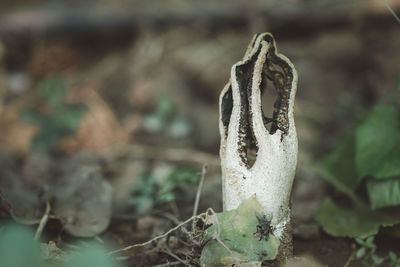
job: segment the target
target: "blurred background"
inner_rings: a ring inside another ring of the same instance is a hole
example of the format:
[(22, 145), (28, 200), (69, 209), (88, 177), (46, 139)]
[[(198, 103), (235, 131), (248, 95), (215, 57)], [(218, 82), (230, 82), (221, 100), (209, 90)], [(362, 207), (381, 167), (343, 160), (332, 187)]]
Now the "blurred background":
[[(390, 104), (400, 107), (400, 25), (380, 0), (311, 0), (249, 1), (242, 0), (198, 1), (168, 0), (160, 1), (138, 0), (93, 1), (89, 0), (24, 0), (2, 0), (0, 4), (0, 194), (1, 203), (0, 222), (12, 216), (14, 220), (27, 224), (39, 223), (47, 203), (51, 203), (51, 220), (45, 230), (47, 238), (61, 247), (73, 237), (90, 237), (100, 234), (117, 246), (141, 242), (166, 230), (178, 220), (184, 220), (191, 216), (200, 171), (204, 163), (209, 166), (200, 203), (201, 212), (210, 206), (219, 212), (222, 208), (219, 158), (218, 105), (219, 93), (229, 78), (230, 67), (241, 58), (254, 33), (269, 31), (274, 35), (280, 52), (293, 62), (299, 75), (295, 112), (299, 143), (299, 160), (292, 202), (296, 254), (310, 254), (328, 266), (343, 266), (351, 253), (351, 243), (346, 239), (326, 237), (313, 219), (313, 214), (324, 197), (334, 191), (315, 170), (315, 165), (351, 133), (353, 129), (376, 104)], [(138, 257), (128, 266), (150, 266), (163, 263), (168, 255)], [(400, 0), (386, 0), (393, 10), (400, 14)]]

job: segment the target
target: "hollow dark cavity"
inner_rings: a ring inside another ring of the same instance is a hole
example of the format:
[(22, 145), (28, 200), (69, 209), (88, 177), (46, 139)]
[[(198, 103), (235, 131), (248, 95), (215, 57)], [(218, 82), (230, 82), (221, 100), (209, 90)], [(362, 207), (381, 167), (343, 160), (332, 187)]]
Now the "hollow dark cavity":
[[(290, 66), (283, 60), (275, 54), (275, 49), (273, 41), (270, 36), (265, 36), (264, 40), (270, 44), (262, 70), (262, 79), (259, 92), (261, 95), (261, 106), (264, 126), (266, 131), (270, 134), (274, 134), (279, 129), (284, 135), (288, 133), (289, 126), (288, 115), (289, 99), (293, 76)], [(253, 96), (252, 84), (255, 64), (262, 48), (261, 42), (254, 42), (251, 47), (257, 46), (257, 51), (244, 63), (236, 66), (235, 71), (239, 94), (240, 111), (239, 116), (239, 129), (237, 134), (238, 152), (242, 161), (249, 170), (253, 166), (257, 158), (258, 146), (254, 133), (253, 126), (253, 115), (250, 109), (250, 103)], [(227, 85), (229, 86), (222, 98), (221, 109), (221, 117), (225, 132), (225, 139), (228, 135), (228, 130), (232, 113), (233, 105), (233, 90), (232, 85)]]

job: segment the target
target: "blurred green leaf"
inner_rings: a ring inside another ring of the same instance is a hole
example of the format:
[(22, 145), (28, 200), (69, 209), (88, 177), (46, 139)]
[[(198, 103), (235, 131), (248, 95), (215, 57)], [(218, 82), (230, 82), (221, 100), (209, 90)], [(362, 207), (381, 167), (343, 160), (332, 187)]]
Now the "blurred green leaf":
[(186, 187), (192, 185), (197, 185), (200, 177), (200, 174), (198, 170), (191, 168), (177, 168), (168, 175), (166, 179), (164, 184), (159, 185), (160, 190), (159, 191), (157, 199), (157, 202), (161, 203), (175, 200), (179, 195), (179, 191), (185, 192)]
[(400, 175), (400, 141), (392, 150), (387, 156), (386, 158), (376, 170), (374, 173), (374, 178), (378, 179), (382, 179), (391, 178)]
[(355, 160), (359, 177), (363, 177), (367, 175), (375, 176), (380, 173), (383, 165), (393, 153), (392, 151), (398, 146), (400, 139), (400, 122), (398, 113), (395, 107), (387, 106), (375, 106), (372, 111), (356, 130), (356, 151)]
[(400, 177), (391, 179), (383, 180), (371, 180), (367, 182), (367, 187), (368, 193), (373, 210), (374, 209), (392, 206), (400, 205)]
[(394, 252), (390, 251), (389, 254), (389, 259), (393, 261), (396, 261), (397, 260), (397, 256)]
[(63, 104), (65, 100), (66, 96), (66, 88), (64, 79), (62, 75), (60, 74), (53, 74), (44, 79), (45, 80), (40, 81), (37, 87), (37, 92), (40, 97), (48, 103), (53, 106), (58, 106)]
[(380, 257), (376, 255), (372, 255), (371, 258), (373, 262), (375, 265), (376, 266), (380, 265), (381, 264), (382, 264), (385, 259)]
[(389, 261), (389, 266), (398, 267), (400, 267), (400, 258), (398, 257), (397, 256), (393, 251), (390, 251), (388, 255), (389, 257), (390, 263)]
[(399, 74), (397, 82), (395, 87), (396, 89), (400, 90), (400, 74)]
[(189, 186), (197, 185), (200, 175), (198, 170), (191, 168), (177, 168), (170, 173), (166, 178), (162, 177), (157, 177), (161, 179), (156, 179), (153, 175), (151, 170), (144, 172), (141, 177), (141, 182), (136, 187), (132, 193), (132, 200), (134, 208), (136, 212), (142, 212), (149, 209), (155, 205), (159, 205), (168, 202), (173, 201), (180, 197), (187, 192), (188, 192)]
[(177, 168), (172, 172), (168, 175), (167, 180), (168, 183), (177, 184), (175, 185), (186, 184), (193, 185), (198, 183), (200, 177), (200, 173), (197, 169), (189, 168)]
[(134, 191), (132, 193), (132, 200), (134, 210), (139, 213), (146, 211), (153, 207), (157, 192), (157, 183), (155, 178), (150, 170), (144, 172), (141, 176), (141, 181), (139, 185), (135, 187)]
[[(235, 260), (245, 263), (260, 263), (265, 260), (271, 260), (275, 259), (278, 251), (279, 240), (270, 233), (267, 239), (260, 239), (253, 234), (257, 231), (258, 220), (257, 216), (265, 215), (263, 209), (255, 197), (251, 197), (240, 205), (237, 209), (223, 212), (217, 214), (217, 218), (210, 227), (206, 229), (205, 236), (205, 240), (211, 239), (203, 248), (200, 260), (201, 266), (231, 266), (236, 263)], [(219, 242), (215, 240), (217, 236), (232, 253), (232, 254), (223, 246)]]
[(375, 249), (376, 247), (376, 246), (374, 242), (375, 237), (374, 236), (371, 236), (367, 237), (367, 238), (365, 242), (365, 246), (369, 248)]
[(166, 95), (160, 95), (156, 100), (156, 108), (155, 112), (160, 118), (163, 122), (164, 122), (174, 116), (175, 110), (175, 106), (170, 96)]
[(360, 259), (361, 258), (366, 254), (366, 249), (365, 247), (361, 247), (361, 248), (357, 250), (356, 255), (356, 259)]
[(356, 137), (352, 136), (345, 141), (345, 142), (341, 144), (330, 154), (326, 158), (324, 164), (325, 168), (331, 175), (325, 178), (329, 180), (338, 180), (336, 181), (331, 181), (333, 185), (339, 183), (347, 189), (350, 189), (351, 191), (355, 190), (358, 185), (360, 181), (357, 174), (355, 163), (355, 138)]
[(40, 263), (38, 246), (34, 241), (33, 237), (33, 233), (26, 227), (20, 225), (15, 224), (11, 224), (0, 227), (0, 267), (37, 267), (41, 266)]
[(381, 106), (377, 106), (360, 125), (356, 130), (355, 135), (350, 136), (346, 141), (341, 144), (330, 154), (326, 158), (324, 162), (324, 166), (327, 173), (322, 173), (324, 178), (335, 186), (339, 190), (345, 193), (354, 200), (356, 198), (354, 192), (359, 184), (366, 175), (371, 175), (377, 178), (389, 178), (400, 174), (400, 123), (398, 113), (394, 107)]
[(46, 122), (46, 118), (45, 116), (38, 113), (34, 108), (30, 107), (25, 107), (20, 111), (20, 115), (21, 120), (27, 123), (41, 127), (43, 127), (45, 122)]
[(65, 84), (62, 75), (52, 75), (40, 82), (37, 88), (37, 94), (44, 102), (45, 108), (40, 108), (26, 107), (21, 110), (20, 117), (25, 122), (38, 126), (40, 129), (39, 133), (32, 139), (31, 144), (32, 148), (38, 150), (50, 150), (60, 142), (65, 137), (75, 134), (79, 127), (82, 118), (87, 111), (87, 107), (83, 104), (65, 104), (66, 92)]
[(87, 111), (86, 105), (81, 104), (76, 104), (72, 105), (67, 105), (63, 107), (58, 109), (54, 116), (48, 120), (48, 124), (49, 128), (55, 131), (59, 132), (65, 136), (73, 134), (79, 129), (80, 123), (83, 116)]
[(396, 219), (385, 215), (381, 213), (365, 209), (366, 208), (357, 208), (352, 210), (339, 208), (330, 198), (327, 198), (318, 209), (315, 215), (315, 218), (319, 224), (323, 227), (324, 231), (333, 236), (348, 237), (365, 237), (377, 234), (380, 226), (390, 226), (400, 222)]
[(166, 95), (161, 95), (157, 97), (154, 111), (143, 118), (142, 124), (143, 122), (143, 128), (147, 131), (151, 133), (160, 133), (166, 130), (176, 114), (176, 107), (172, 100), (170, 96)]

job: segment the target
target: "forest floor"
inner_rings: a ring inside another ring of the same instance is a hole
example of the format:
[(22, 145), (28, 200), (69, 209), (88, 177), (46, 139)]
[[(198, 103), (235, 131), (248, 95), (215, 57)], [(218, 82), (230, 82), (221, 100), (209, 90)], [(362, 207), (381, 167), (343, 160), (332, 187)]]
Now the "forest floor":
[[(92, 6), (76, 1), (70, 6), (51, 6), (38, 1), (29, 1), (31, 8), (4, 0), (0, 26), (0, 223), (12, 219), (36, 228), (43, 216), (46, 203), (50, 204), (50, 218), (43, 232), (43, 243), (54, 241), (58, 248), (67, 249), (73, 242), (105, 242), (115, 249), (147, 241), (169, 230), (192, 216), (199, 175), (204, 164), (209, 165), (199, 204), (198, 214), (210, 208), (218, 212), (222, 210), (221, 179), (219, 160), (218, 101), (219, 93), (229, 78), (230, 67), (241, 58), (254, 33), (268, 31), (274, 33), (279, 51), (291, 59), (299, 73), (299, 82), (295, 112), (299, 143), (299, 160), (292, 196), (292, 212), (295, 255), (310, 258), (318, 266), (362, 266), (359, 261), (350, 261), (357, 248), (353, 239), (328, 236), (315, 221), (313, 215), (322, 201), (328, 195), (339, 200), (343, 197), (321, 178), (316, 170), (325, 156), (346, 137), (374, 104), (390, 101), (400, 103), (398, 94), (393, 93), (399, 74), (400, 26), (380, 1), (305, 1), (283, 1), (280, 6), (256, 1), (250, 7), (246, 1), (198, 1), (188, 4), (178, 1), (167, 1), (156, 8), (148, 1), (132, 1), (126, 5), (120, 1), (114, 6)], [(193, 264), (198, 253), (188, 242), (189, 224), (173, 233), (166, 239), (120, 253), (117, 258), (126, 266), (177, 266), (183, 261)], [(391, 250), (400, 252), (393, 236), (382, 231), (377, 237), (378, 254), (385, 255)], [(263, 101), (271, 106), (271, 94), (267, 93)], [(389, 2), (400, 13), (400, 5), (395, 1)]]

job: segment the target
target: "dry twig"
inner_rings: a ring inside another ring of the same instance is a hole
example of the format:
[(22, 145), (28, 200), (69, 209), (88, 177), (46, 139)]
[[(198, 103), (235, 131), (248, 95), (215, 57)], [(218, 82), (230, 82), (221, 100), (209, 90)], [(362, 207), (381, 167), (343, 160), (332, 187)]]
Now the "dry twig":
[(161, 252), (163, 252), (167, 254), (172, 257), (186, 266), (188, 266), (188, 263), (175, 254), (167, 247), (166, 249)]
[(184, 225), (193, 220), (193, 219), (202, 218), (205, 216), (208, 216), (209, 213), (214, 214), (216, 213), (210, 208), (206, 210), (207, 211), (196, 216), (193, 216), (185, 221), (181, 223), (175, 227), (171, 229), (165, 233), (161, 235), (157, 236), (150, 240), (146, 242), (132, 245), (125, 247), (121, 249), (115, 250), (108, 253), (106, 254), (108, 255), (112, 255), (120, 252), (127, 251), (133, 248), (140, 247), (142, 247), (150, 244), (154, 241), (158, 240), (167, 236), (171, 233), (177, 230), (183, 226)]
[(206, 164), (204, 164), (202, 169), (201, 178), (198, 187), (195, 200), (193, 211), (193, 216), (197, 216), (196, 215), (198, 211), (198, 209), (200, 198), (200, 197), (204, 182), (206, 173), (207, 173), (208, 167), (208, 165)]
[(46, 207), (45, 212), (42, 217), (41, 219), (38, 227), (34, 237), (34, 240), (37, 241), (39, 240), (42, 234), (44, 228), (49, 218), (50, 210), (51, 212), (51, 207), (49, 201), (46, 201)]
[(173, 266), (181, 264), (181, 262), (177, 261), (173, 261), (175, 262), (169, 262), (162, 264), (160, 264), (152, 266), (153, 267), (166, 267)]
[(387, 0), (381, 0), (382, 2), (389, 11), (397, 21), (399, 23), (400, 23), (400, 19), (395, 12), (389, 5), (386, 1)]

